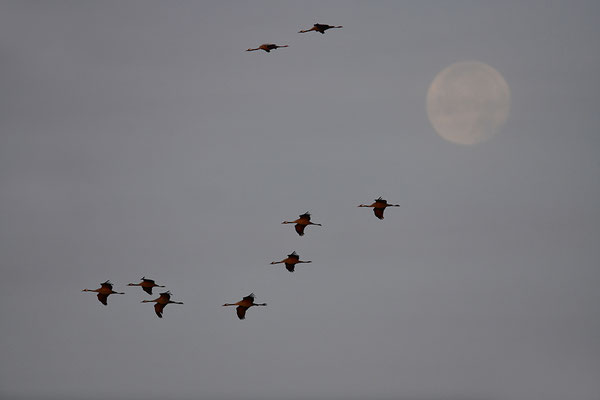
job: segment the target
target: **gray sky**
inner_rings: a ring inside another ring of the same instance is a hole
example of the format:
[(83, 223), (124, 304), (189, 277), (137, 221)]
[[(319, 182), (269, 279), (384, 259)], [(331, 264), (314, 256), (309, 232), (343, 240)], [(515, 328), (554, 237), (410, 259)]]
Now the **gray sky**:
[[(600, 394), (599, 300), (600, 180), (598, 2), (575, 1), (286, 2), (4, 1), (0, 2), (0, 257), (2, 276), (0, 395), (4, 398), (99, 398), (304, 399), (362, 398), (504, 400), (596, 400)], [(436, 74), (455, 61), (486, 62), (503, 75), (512, 92), (511, 112), (503, 130), (486, 143), (462, 147), (439, 138), (426, 117), (425, 93)], [(140, 289), (125, 287), (145, 275), (168, 287), (184, 306), (170, 305), (160, 321)], [(244, 322), (220, 304), (237, 301), (252, 291), (267, 307), (250, 309)], [(80, 289), (95, 288), (108, 278), (126, 295), (110, 297), (108, 308)], [(323, 227), (309, 227), (303, 238), (281, 222), (308, 210)], [(370, 210), (355, 207), (381, 195), (402, 207), (387, 210), (384, 222), (376, 219)], [(268, 264), (294, 250), (313, 263), (297, 267), (295, 274)], [(295, 33), (316, 22), (345, 26), (324, 35)], [(271, 53), (243, 51), (267, 41), (291, 46)]]

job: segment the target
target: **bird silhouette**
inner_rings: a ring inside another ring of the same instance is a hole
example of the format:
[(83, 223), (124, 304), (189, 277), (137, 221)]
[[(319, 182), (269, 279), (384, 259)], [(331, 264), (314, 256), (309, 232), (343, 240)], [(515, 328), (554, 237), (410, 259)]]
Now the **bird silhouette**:
[(253, 49), (251, 48), (250, 48), (245, 51), (250, 51), (263, 50), (268, 53), (272, 50), (285, 47), (289, 47), (289, 45), (279, 45), (268, 43), (267, 44), (263, 44), (258, 47)]
[(147, 293), (151, 295), (152, 295), (153, 289), (155, 287), (164, 287), (166, 286), (157, 285), (154, 280), (145, 278), (146, 277), (141, 278), (142, 282), (140, 283), (130, 283), (126, 286), (139, 286)]
[(108, 280), (103, 283), (101, 283), (101, 287), (97, 289), (89, 290), (91, 289), (84, 289), (81, 291), (86, 292), (96, 292), (97, 294), (98, 299), (102, 304), (106, 306), (108, 297), (111, 294), (125, 294), (122, 292), (117, 292), (113, 291), (113, 287), (112, 283)]
[(301, 30), (297, 33), (305, 33), (313, 31), (320, 32), (318, 33), (325, 34), (326, 30), (334, 28), (343, 28), (343, 26), (332, 26), (325, 24), (323, 24), (315, 23), (312, 28), (305, 30)]
[(144, 303), (153, 302), (157, 303), (154, 306), (156, 315), (160, 318), (162, 318), (163, 310), (167, 304), (184, 304), (183, 302), (179, 302), (171, 301), (171, 293), (168, 291), (161, 293), (159, 297), (153, 300), (144, 300), (140, 302)]
[(262, 303), (258, 304), (254, 302), (255, 295), (252, 293), (244, 298), (240, 301), (232, 304), (228, 303), (222, 305), (225, 306), (236, 306), (236, 312), (239, 319), (241, 320), (245, 319), (246, 312), (250, 307), (255, 306), (266, 306), (266, 303)]
[(280, 261), (275, 262), (275, 261), (270, 263), (271, 265), (284, 263), (286, 268), (289, 272), (294, 272), (295, 268), (295, 265), (301, 263), (310, 263), (313, 261), (300, 261), (299, 256), (295, 251), (290, 254), (288, 254), (286, 258)]
[(385, 219), (384, 218), (384, 211), (386, 207), (398, 207), (401, 205), (389, 204), (388, 205), (387, 200), (385, 200), (381, 197), (378, 198), (373, 201), (375, 202), (369, 205), (362, 204), (357, 207), (373, 207), (373, 209), (375, 216), (381, 220)]
[(299, 218), (293, 221), (285, 221), (281, 223), (284, 224), (295, 224), (295, 229), (297, 233), (301, 236), (303, 236), (305, 227), (309, 225), (314, 225), (323, 226), (320, 224), (311, 222), (311, 216), (309, 212), (305, 212), (305, 213), (299, 216)]

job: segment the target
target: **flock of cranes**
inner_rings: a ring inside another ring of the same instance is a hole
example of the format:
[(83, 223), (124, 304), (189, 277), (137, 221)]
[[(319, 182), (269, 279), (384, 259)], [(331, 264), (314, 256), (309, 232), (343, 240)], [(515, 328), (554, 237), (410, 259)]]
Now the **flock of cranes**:
[[(254, 303), (255, 294), (251, 293), (240, 301), (235, 303), (227, 303), (222, 306), (237, 306), (236, 311), (238, 318), (241, 320), (245, 319), (246, 311), (253, 306), (266, 306), (266, 303)], [(141, 303), (155, 302), (154, 308), (156, 315), (160, 318), (162, 318), (165, 306), (169, 304), (185, 304), (182, 302), (171, 301), (171, 291), (161, 292), (158, 298), (151, 300), (142, 300)], [(117, 292), (113, 290), (113, 284), (108, 280), (102, 283), (99, 289), (83, 289), (82, 292), (96, 292), (98, 299), (103, 305), (107, 305), (108, 296), (112, 294), (125, 294), (122, 292)], [(297, 264), (308, 263), (312, 263), (312, 261), (300, 260), (300, 256), (294, 251), (281, 261), (274, 261), (270, 263), (271, 265), (284, 264), (286, 269), (290, 272), (294, 272)], [(295, 229), (299, 236), (303, 236), (305, 227), (309, 225), (323, 225), (311, 222), (311, 216), (307, 211), (294, 221), (285, 221), (281, 224), (295, 224)], [(385, 207), (400, 207), (395, 204), (390, 204), (380, 196), (370, 205), (361, 204), (357, 207), (372, 207), (375, 215), (378, 219), (383, 220)], [(154, 281), (143, 276), (140, 283), (130, 283), (126, 286), (137, 286), (141, 287), (143, 291), (151, 295), (155, 287), (165, 288)]]
[[(297, 33), (305, 33), (313, 31), (323, 34), (329, 29), (336, 28), (342, 28), (342, 26), (334, 26), (323, 24), (315, 23), (312, 28), (305, 30), (301, 30)], [(256, 48), (250, 48), (245, 51), (253, 51), (262, 50), (268, 53), (272, 50), (276, 50), (274, 49), (289, 47), (289, 45), (278, 45), (271, 43), (266, 43), (261, 45)]]
[[(233, 303), (226, 303), (222, 306), (236, 306), (236, 313), (240, 321), (244, 319), (248, 309), (254, 306), (266, 306), (266, 303), (254, 303), (255, 295), (251, 293), (240, 301)], [(158, 298), (151, 300), (142, 300), (141, 303), (146, 303), (153, 302), (156, 315), (160, 318), (162, 318), (165, 306), (169, 304), (184, 304), (181, 302), (171, 301), (171, 291), (161, 292)], [(295, 230), (299, 236), (303, 236), (306, 227), (310, 225), (323, 226), (319, 223), (315, 223), (311, 221), (311, 215), (308, 211), (298, 216), (298, 219), (291, 221), (283, 221), (282, 224), (294, 224)], [(125, 294), (122, 292), (117, 292), (113, 290), (113, 284), (108, 280), (102, 283), (99, 289), (83, 289), (84, 292), (96, 292), (98, 299), (103, 305), (107, 305), (108, 296), (112, 294)], [(384, 210), (388, 207), (400, 207), (396, 204), (390, 204), (380, 196), (370, 205), (362, 204), (357, 207), (372, 207), (375, 215), (380, 220), (384, 220)], [(272, 265), (279, 264), (284, 264), (286, 269), (290, 272), (294, 272), (297, 264), (313, 262), (301, 260), (297, 253), (294, 251), (283, 260), (270, 262)], [(153, 280), (143, 276), (140, 283), (130, 283), (126, 286), (140, 286), (147, 294), (152, 295), (153, 288), (158, 287), (162, 288), (166, 286), (159, 285)], [(305, 30), (301, 30), (297, 33), (305, 33), (313, 31), (323, 34), (329, 29), (338, 28), (342, 28), (342, 26), (333, 26), (316, 23), (312, 28)], [(272, 50), (284, 47), (290, 47), (287, 45), (279, 45), (267, 43), (263, 44), (256, 48), (250, 48), (245, 51), (250, 51), (263, 50), (268, 53)]]

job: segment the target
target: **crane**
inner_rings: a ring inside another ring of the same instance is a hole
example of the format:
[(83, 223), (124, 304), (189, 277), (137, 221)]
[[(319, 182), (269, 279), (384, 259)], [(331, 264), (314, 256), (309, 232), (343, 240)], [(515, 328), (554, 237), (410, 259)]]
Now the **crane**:
[(286, 258), (281, 261), (273, 262), (270, 263), (271, 265), (284, 263), (286, 268), (289, 272), (294, 272), (295, 268), (295, 265), (301, 263), (310, 263), (313, 261), (301, 261), (298, 254), (295, 251), (290, 254), (288, 254)]
[(153, 302), (157, 303), (154, 306), (156, 315), (160, 318), (162, 318), (163, 310), (167, 304), (185, 304), (181, 302), (170, 301), (171, 295), (170, 290), (162, 293), (161, 292), (159, 297), (153, 300), (144, 300), (140, 302), (144, 303)]
[(293, 221), (285, 221), (281, 223), (284, 224), (295, 224), (295, 229), (298, 234), (298, 235), (303, 236), (305, 227), (309, 225), (314, 225), (323, 226), (320, 224), (311, 222), (311, 216), (309, 212), (305, 212), (305, 213), (300, 215), (299, 218)]
[(253, 49), (251, 48), (250, 48), (245, 51), (250, 51), (263, 50), (268, 53), (272, 50), (285, 47), (289, 47), (289, 45), (279, 45), (268, 43), (264, 44), (262, 44), (258, 47)]
[(252, 293), (244, 298), (240, 301), (232, 304), (228, 303), (222, 305), (225, 306), (236, 306), (236, 312), (239, 319), (241, 320), (245, 319), (246, 312), (250, 307), (255, 306), (266, 306), (268, 303), (262, 303), (258, 304), (253, 302), (255, 297), (254, 293)]
[(102, 283), (101, 282), (101, 287), (97, 289), (92, 290), (88, 289), (84, 289), (81, 291), (86, 292), (96, 292), (97, 294), (98, 299), (102, 304), (106, 306), (108, 297), (111, 294), (125, 294), (122, 292), (117, 292), (113, 291), (113, 284), (108, 280)]
[(385, 219), (384, 218), (384, 211), (386, 207), (399, 207), (400, 205), (393, 204), (389, 204), (386, 200), (381, 197), (380, 197), (376, 199), (375, 198), (374, 203), (373, 203), (369, 205), (362, 204), (357, 207), (372, 207), (374, 212), (375, 216), (381, 220)]
[(297, 33), (305, 33), (313, 31), (320, 32), (318, 33), (325, 34), (326, 30), (334, 28), (343, 28), (343, 26), (332, 26), (325, 24), (323, 24), (315, 23), (312, 28), (305, 30), (301, 30)]
[(155, 287), (164, 287), (166, 286), (157, 285), (154, 280), (145, 278), (146, 277), (141, 278), (142, 282), (140, 283), (130, 283), (126, 286), (139, 286), (147, 293), (151, 295), (152, 295), (152, 289)]

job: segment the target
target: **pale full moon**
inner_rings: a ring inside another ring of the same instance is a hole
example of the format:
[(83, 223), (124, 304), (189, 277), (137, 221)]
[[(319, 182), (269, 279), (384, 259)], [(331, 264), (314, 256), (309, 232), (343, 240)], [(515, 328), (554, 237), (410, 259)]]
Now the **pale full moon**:
[(469, 61), (452, 64), (440, 72), (434, 79), (429, 88), (427, 95), (427, 111), (429, 119), (435, 130), (442, 138), (455, 143), (466, 145), (472, 145), (489, 139), (498, 132), (507, 119), (510, 107), (510, 89), (501, 74), (489, 65), (474, 61)]

